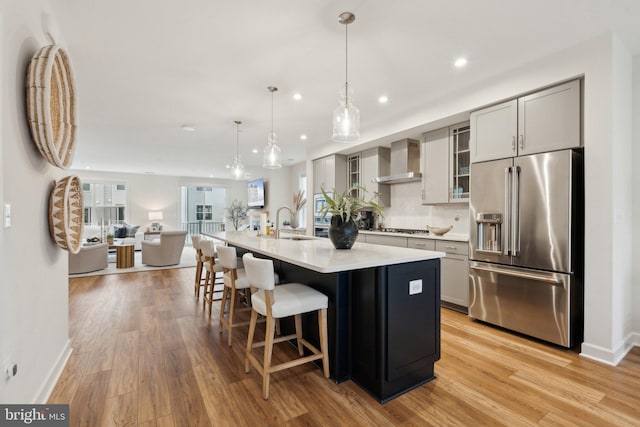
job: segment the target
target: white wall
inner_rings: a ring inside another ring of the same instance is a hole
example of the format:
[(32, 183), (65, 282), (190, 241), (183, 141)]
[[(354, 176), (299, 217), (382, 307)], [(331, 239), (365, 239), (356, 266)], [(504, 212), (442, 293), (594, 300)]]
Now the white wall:
[[(632, 330), (635, 334), (634, 341), (635, 345), (640, 345), (640, 310), (636, 308), (640, 307), (640, 172), (636, 167), (633, 172), (632, 181), (633, 194), (632, 199), (632, 241), (634, 242), (632, 248), (632, 280), (633, 286), (631, 307), (635, 307), (635, 311), (632, 308), (633, 318)], [(632, 91), (633, 97), (632, 101), (633, 105), (632, 110), (632, 161), (633, 165), (640, 165), (640, 55), (636, 55), (633, 59), (632, 83), (633, 87)]]
[[(43, 34), (41, 18), (44, 10), (50, 13), (46, 0), (2, 2), (0, 9), (0, 106), (1, 158), (2, 162), (0, 195), (3, 203), (10, 203), (12, 208), (12, 227), (0, 230), (0, 367), (4, 369), (9, 360), (18, 364), (18, 375), (8, 380), (0, 375), (0, 403), (21, 403), (44, 402), (55, 382), (70, 352), (68, 313), (68, 253), (58, 248), (50, 237), (48, 223), (48, 200), (53, 181), (70, 174), (48, 164), (37, 150), (30, 136), (25, 110), (25, 79), (28, 62), (41, 46), (50, 44)], [(55, 34), (58, 45), (65, 46), (62, 34)]]

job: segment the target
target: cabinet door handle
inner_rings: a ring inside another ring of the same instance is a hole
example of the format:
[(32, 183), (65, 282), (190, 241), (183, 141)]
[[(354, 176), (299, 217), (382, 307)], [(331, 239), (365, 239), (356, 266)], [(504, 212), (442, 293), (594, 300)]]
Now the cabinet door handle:
[(522, 134), (519, 137), (519, 147), (521, 150), (524, 149), (524, 138)]
[(454, 249), (452, 250), (458, 249), (454, 246), (445, 246), (445, 249)]
[(512, 136), (512, 151), (515, 151), (516, 149), (516, 136), (514, 136), (516, 135)]
[(424, 243), (414, 243), (415, 246), (426, 246), (426, 244)]

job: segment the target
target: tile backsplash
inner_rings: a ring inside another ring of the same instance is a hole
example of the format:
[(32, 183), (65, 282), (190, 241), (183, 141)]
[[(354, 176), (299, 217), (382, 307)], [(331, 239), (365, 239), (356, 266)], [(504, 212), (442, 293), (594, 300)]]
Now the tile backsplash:
[(469, 234), (469, 212), (467, 203), (435, 205), (421, 205), (421, 182), (409, 182), (411, 183), (395, 184), (391, 186), (391, 206), (383, 210), (384, 217), (382, 221), (385, 227), (394, 228), (417, 229), (426, 229), (427, 225), (438, 227), (453, 225), (451, 233), (460, 234)]

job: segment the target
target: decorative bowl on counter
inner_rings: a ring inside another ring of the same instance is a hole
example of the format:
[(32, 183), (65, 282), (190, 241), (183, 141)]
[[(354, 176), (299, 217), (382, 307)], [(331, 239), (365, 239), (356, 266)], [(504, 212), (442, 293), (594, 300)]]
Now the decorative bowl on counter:
[(441, 236), (445, 234), (450, 231), (453, 227), (451, 224), (450, 226), (446, 227), (438, 227), (426, 226), (429, 231), (429, 232), (439, 236)]

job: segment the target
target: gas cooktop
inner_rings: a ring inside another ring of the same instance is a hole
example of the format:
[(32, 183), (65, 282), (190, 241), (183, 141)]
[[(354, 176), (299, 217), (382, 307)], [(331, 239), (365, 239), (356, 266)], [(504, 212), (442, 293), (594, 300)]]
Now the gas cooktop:
[(428, 230), (409, 229), (387, 228), (383, 228), (379, 230), (371, 230), (374, 231), (379, 231), (387, 233), (394, 233), (415, 234), (429, 234)]

